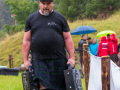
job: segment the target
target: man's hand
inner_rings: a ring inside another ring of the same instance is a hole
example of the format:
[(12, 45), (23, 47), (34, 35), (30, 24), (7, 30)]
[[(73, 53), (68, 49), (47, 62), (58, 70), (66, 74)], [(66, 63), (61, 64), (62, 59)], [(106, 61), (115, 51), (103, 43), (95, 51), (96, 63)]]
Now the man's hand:
[(67, 64), (71, 64), (72, 68), (74, 68), (75, 64), (75, 60), (71, 58), (70, 57), (67, 63)]
[(31, 65), (30, 60), (26, 60), (25, 62), (24, 60), (24, 66), (26, 70), (28, 70), (28, 66), (32, 66), (32, 63)]

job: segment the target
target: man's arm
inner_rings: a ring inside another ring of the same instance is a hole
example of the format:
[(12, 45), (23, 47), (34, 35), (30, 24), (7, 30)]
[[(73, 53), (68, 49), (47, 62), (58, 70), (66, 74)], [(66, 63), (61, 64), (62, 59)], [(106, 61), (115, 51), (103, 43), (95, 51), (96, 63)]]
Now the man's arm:
[(66, 47), (69, 54), (69, 59), (67, 63), (68, 65), (70, 63), (72, 66), (73, 68), (75, 65), (75, 59), (74, 50), (74, 46), (71, 35), (70, 36), (70, 32), (63, 32), (63, 35)]
[(27, 70), (28, 68), (28, 66), (31, 65), (29, 60), (28, 59), (29, 51), (30, 51), (31, 37), (31, 31), (30, 30), (27, 32), (25, 32), (23, 42), (22, 50), (23, 54), (24, 66)]

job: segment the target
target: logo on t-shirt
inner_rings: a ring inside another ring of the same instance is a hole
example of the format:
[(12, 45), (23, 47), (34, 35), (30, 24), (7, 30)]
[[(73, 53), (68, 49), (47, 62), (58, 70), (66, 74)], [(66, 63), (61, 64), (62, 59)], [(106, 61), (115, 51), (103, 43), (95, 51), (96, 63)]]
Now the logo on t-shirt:
[(48, 26), (56, 26), (57, 24), (53, 22), (48, 22)]

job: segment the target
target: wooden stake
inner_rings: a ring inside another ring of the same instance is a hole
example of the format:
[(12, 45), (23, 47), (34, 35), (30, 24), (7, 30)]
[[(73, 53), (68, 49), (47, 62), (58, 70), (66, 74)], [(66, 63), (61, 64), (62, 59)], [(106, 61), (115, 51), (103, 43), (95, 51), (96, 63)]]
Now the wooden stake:
[(89, 65), (89, 52), (88, 54), (89, 49), (89, 45), (87, 44), (83, 44), (83, 58), (84, 68), (85, 78), (86, 90), (88, 90), (88, 86), (89, 78), (89, 74), (90, 70)]
[(9, 55), (9, 68), (13, 68), (13, 59), (12, 55)]
[(13, 57), (11, 57), (11, 66), (13, 69)]
[(102, 65), (102, 72), (101, 70), (102, 76), (102, 90), (110, 90), (110, 57), (109, 56), (106, 56), (102, 57), (101, 65), (102, 63), (101, 67)]
[(11, 68), (11, 55), (9, 55), (9, 68)]

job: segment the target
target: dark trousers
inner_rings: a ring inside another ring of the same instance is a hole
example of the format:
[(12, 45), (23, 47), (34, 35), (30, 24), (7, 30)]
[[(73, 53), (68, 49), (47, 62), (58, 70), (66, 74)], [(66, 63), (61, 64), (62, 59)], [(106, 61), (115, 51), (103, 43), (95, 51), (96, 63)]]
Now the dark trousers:
[(80, 60), (81, 67), (82, 67), (83, 61), (83, 56), (80, 56), (79, 60)]
[(115, 63), (117, 63), (119, 61), (118, 56), (117, 54), (112, 54), (114, 55), (110, 55), (110, 59)]

